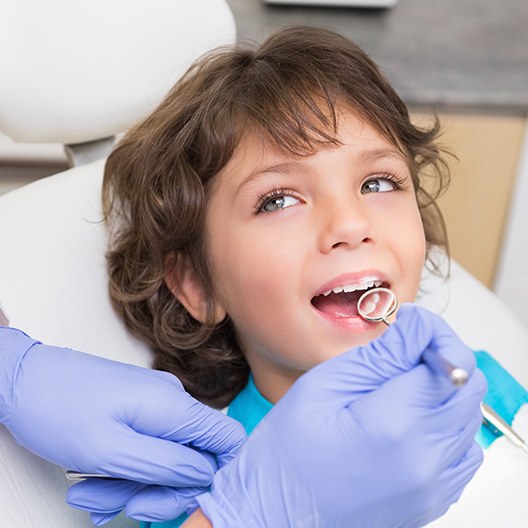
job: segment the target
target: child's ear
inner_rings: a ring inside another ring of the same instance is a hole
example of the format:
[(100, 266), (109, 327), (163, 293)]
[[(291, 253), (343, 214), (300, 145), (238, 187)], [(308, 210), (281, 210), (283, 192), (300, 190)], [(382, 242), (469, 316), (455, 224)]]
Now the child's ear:
[[(208, 301), (212, 297), (212, 292), (206, 292), (203, 284), (190, 259), (187, 255), (173, 253), (167, 259), (167, 267), (168, 271), (164, 280), (168, 288), (194, 319), (202, 323), (206, 321)], [(215, 299), (215, 305), (214, 324), (221, 322), (224, 318), (226, 313), (222, 306)]]

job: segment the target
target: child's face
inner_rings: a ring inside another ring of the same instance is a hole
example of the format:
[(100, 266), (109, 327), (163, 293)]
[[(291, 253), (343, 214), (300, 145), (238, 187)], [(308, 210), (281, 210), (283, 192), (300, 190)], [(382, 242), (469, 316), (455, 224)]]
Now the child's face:
[(408, 166), (401, 153), (374, 129), (351, 113), (341, 115), (339, 136), (342, 146), (325, 148), (307, 157), (287, 156), (250, 133), (244, 138), (231, 161), (218, 176), (212, 188), (206, 216), (206, 231), (208, 254), (213, 273), (217, 301), (230, 317), (254, 375), (258, 387), (268, 399), (275, 402), (304, 371), (355, 346), (367, 343), (385, 330), (383, 323), (367, 323), (356, 314), (357, 293), (322, 294), (344, 286), (363, 288), (375, 281), (393, 290), (401, 303), (414, 301), (418, 289), (425, 256), (425, 237)]

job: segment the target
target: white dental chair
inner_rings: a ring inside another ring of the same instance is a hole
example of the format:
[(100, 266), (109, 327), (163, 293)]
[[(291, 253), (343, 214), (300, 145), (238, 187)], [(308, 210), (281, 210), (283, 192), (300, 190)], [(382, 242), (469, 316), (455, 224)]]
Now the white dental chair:
[[(0, 6), (0, 132), (21, 143), (64, 143), (69, 159), (78, 167), (0, 197), (0, 301), (14, 326), (47, 343), (68, 346), (115, 359), (145, 366), (149, 365), (148, 349), (129, 335), (113, 313), (107, 299), (104, 272), (104, 229), (100, 223), (99, 192), (103, 162), (89, 162), (105, 157), (113, 143), (113, 137), (150, 112), (192, 62), (207, 50), (235, 41), (234, 18), (225, 0), (79, 0), (72, 2), (65, 0), (7, 0)], [(88, 515), (65, 505), (66, 481), (63, 470), (39, 459), (16, 444), (4, 428), (0, 425), (0, 526), (12, 528), (87, 528), (92, 526)], [(110, 526), (138, 526), (136, 522), (118, 518)]]
[[(0, 197), (0, 300), (12, 324), (47, 344), (67, 346), (121, 361), (148, 366), (150, 359), (148, 348), (130, 336), (112, 310), (107, 296), (104, 259), (105, 233), (100, 214), (100, 189), (104, 160), (82, 163), (107, 155), (111, 139), (150, 110), (195, 57), (210, 48), (234, 40), (235, 32), (231, 14), (224, 0), (159, 0), (152, 2), (137, 0), (96, 0), (71, 2), (52, 0), (42, 3), (31, 0), (8, 0), (0, 12), (0, 50), (3, 55), (0, 70), (0, 130), (19, 142), (60, 142), (71, 146), (70, 155), (78, 166)], [(528, 386), (528, 332), (491, 292), (453, 262), (451, 279), (445, 283), (431, 276), (424, 277), (424, 293), (421, 303), (444, 315), (470, 347), (488, 350), (523, 383)], [(68, 486), (63, 470), (39, 459), (16, 444), (0, 425), (0, 526), (15, 528), (86, 528), (91, 526), (88, 515), (68, 507), (63, 501)], [(136, 526), (122, 517), (109, 526)]]

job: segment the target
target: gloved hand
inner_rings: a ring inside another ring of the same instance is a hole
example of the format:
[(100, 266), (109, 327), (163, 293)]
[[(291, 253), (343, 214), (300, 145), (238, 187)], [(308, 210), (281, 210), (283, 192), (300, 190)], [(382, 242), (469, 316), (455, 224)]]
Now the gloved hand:
[[(169, 494), (171, 504), (166, 518), (175, 517), (184, 511), (192, 496), (211, 484), (217, 464), (221, 467), (235, 456), (245, 440), (245, 433), (238, 423), (198, 402), (185, 392), (179, 380), (170, 374), (116, 362), (72, 350), (43, 345), (17, 329), (0, 327), (0, 420), (21, 445), (40, 456), (63, 467), (85, 473), (97, 473), (121, 478), (129, 481), (104, 481), (100, 479), (82, 482), (79, 493), (72, 491), (72, 502), (88, 488), (94, 495), (86, 499), (94, 508), (93, 520), (99, 524), (112, 517), (129, 504), (134, 513), (135, 503), (143, 510), (157, 511), (160, 504), (166, 504)], [(215, 454), (213, 463), (205, 456), (188, 446)]]
[(192, 487), (176, 488), (167, 486), (151, 485), (125, 480), (106, 480), (90, 478), (76, 484), (69, 489), (67, 502), (72, 506), (89, 512), (94, 526), (102, 526), (111, 520), (123, 510), (128, 517), (139, 520), (158, 521), (165, 521), (175, 519), (187, 509), (197, 495), (205, 491), (204, 487)]
[[(362, 528), (410, 528), (422, 526), (443, 514), (458, 497), (481, 463), (483, 454), (473, 439), (482, 419), (479, 406), (487, 387), (484, 377), (475, 367), (474, 355), (453, 333), (444, 321), (423, 309), (408, 305), (401, 308), (396, 322), (377, 340), (321, 364), (302, 376), (256, 428), (238, 458), (217, 472), (211, 492), (198, 496), (197, 502), (215, 528), (295, 526)], [(429, 347), (433, 347), (453, 364), (467, 369), (471, 377), (463, 388), (457, 389), (446, 379), (421, 362), (421, 354)]]

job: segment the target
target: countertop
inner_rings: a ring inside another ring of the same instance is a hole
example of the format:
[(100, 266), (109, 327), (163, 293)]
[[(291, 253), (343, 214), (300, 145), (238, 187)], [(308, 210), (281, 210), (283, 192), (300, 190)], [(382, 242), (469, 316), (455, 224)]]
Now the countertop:
[(403, 99), (409, 106), (446, 110), (468, 110), (497, 112), (503, 114), (525, 116), (528, 109), (528, 0), (399, 0), (395, 7), (380, 10), (334, 7), (268, 6), (261, 0), (227, 0), (234, 14), (239, 38), (260, 41), (276, 28), (297, 23), (330, 27), (344, 34), (361, 46), (378, 62)]

